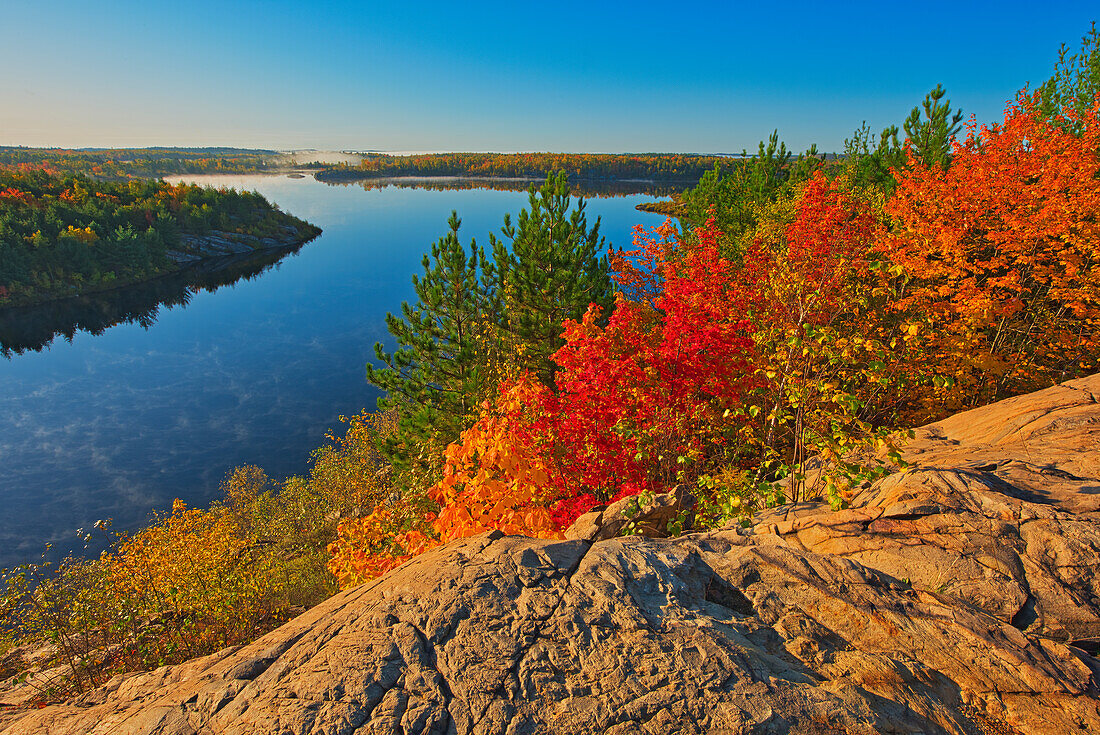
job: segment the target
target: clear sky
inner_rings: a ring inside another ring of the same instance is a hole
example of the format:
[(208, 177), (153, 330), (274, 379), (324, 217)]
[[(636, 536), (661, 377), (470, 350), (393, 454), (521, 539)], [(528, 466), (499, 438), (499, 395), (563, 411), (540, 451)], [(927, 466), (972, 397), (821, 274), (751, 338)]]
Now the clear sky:
[(471, 151), (740, 152), (777, 129), (790, 147), (836, 151), (863, 119), (876, 131), (901, 119), (940, 81), (954, 104), (984, 123), (998, 118), (1019, 87), (1050, 77), (1060, 43), (1077, 48), (1092, 19), (1100, 19), (1100, 3), (1071, 0), (970, 2), (616, 2), (483, 2), (216, 0), (0, 0), (0, 145), (66, 146), (228, 145), (245, 147)]

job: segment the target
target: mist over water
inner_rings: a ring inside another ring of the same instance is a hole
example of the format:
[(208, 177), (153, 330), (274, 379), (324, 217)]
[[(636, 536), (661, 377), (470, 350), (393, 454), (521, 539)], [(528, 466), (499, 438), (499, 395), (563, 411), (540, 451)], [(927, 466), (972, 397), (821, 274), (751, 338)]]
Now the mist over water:
[[(421, 270), (421, 257), (444, 232), (452, 209), (462, 218), (461, 239), (487, 245), (489, 232), (498, 232), (505, 212), (517, 213), (527, 202), (523, 192), (475, 189), (449, 191), (394, 187), (331, 186), (283, 176), (189, 177), (201, 183), (257, 190), (284, 209), (323, 228), (323, 235), (274, 263), (234, 265), (247, 279), (210, 277), (195, 289), (182, 282), (164, 286), (165, 299), (148, 291), (119, 296), (132, 301), (99, 306), (98, 335), (74, 327), (69, 309), (67, 326), (49, 326), (41, 313), (22, 322), (32, 335), (23, 347), (35, 347), (33, 336), (60, 334), (39, 351), (28, 350), (0, 358), (0, 567), (37, 559), (48, 541), (62, 551), (76, 547), (75, 529), (90, 529), (96, 520), (112, 517), (115, 529), (133, 529), (178, 497), (195, 506), (217, 498), (220, 481), (235, 466), (254, 463), (276, 478), (307, 472), (310, 452), (322, 443), (327, 430), (339, 428), (338, 417), (374, 407), (378, 394), (365, 380), (364, 369), (376, 341), (389, 342), (383, 317), (413, 295), (410, 277)], [(651, 196), (633, 195), (588, 200), (589, 223), (599, 216), (608, 242), (629, 247), (634, 224), (657, 225), (663, 218), (633, 209)]]

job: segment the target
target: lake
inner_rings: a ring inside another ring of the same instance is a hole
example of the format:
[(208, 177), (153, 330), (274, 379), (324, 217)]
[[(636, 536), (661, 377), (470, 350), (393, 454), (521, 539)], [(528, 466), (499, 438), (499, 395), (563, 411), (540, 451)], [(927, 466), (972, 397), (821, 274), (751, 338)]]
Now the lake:
[[(452, 209), (462, 218), (461, 238), (487, 245), (489, 232), (498, 233), (505, 212), (517, 213), (528, 201), (524, 192), (479, 189), (337, 186), (283, 176), (189, 176), (199, 183), (256, 190), (288, 212), (321, 226), (323, 234), (296, 252), (251, 263), (228, 263), (188, 281), (182, 277), (107, 297), (9, 316), (7, 329), (0, 323), (0, 337), (10, 339), (0, 370), (0, 568), (37, 559), (48, 541), (61, 551), (77, 549), (76, 532), (110, 517), (116, 530), (134, 529), (178, 499), (201, 506), (218, 497), (221, 480), (235, 466), (254, 463), (276, 479), (307, 472), (310, 452), (323, 443), (327, 430), (340, 428), (338, 417), (374, 407), (379, 393), (366, 382), (364, 368), (377, 341), (389, 342), (383, 317), (414, 296), (410, 280), (431, 244), (443, 234)], [(601, 231), (611, 244), (629, 247), (634, 224), (657, 225), (663, 218), (635, 210), (635, 205), (654, 197), (644, 194), (588, 199), (589, 221), (602, 217)]]

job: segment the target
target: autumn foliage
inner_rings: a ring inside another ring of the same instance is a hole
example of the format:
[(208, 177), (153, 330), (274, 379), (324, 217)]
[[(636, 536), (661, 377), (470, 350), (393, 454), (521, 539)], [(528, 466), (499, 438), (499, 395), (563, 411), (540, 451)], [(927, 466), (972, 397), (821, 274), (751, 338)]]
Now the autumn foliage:
[[(1023, 97), (996, 127), (970, 127), (965, 140), (954, 143), (950, 166), (924, 166), (913, 158), (896, 175), (896, 192), (888, 201), (882, 191), (818, 171), (793, 192), (757, 209), (755, 233), (732, 249), (712, 220), (684, 238), (670, 223), (652, 232), (637, 231), (634, 251), (611, 254), (620, 293), (608, 314), (593, 306), (580, 320), (563, 323), (564, 344), (553, 357), (558, 369), (552, 390), (525, 375), (502, 384), (496, 400), (485, 403), (475, 424), (447, 449), (444, 477), (426, 493), (435, 510), (399, 528), (384, 523), (388, 508), (341, 526), (330, 565), (344, 586), (371, 578), (431, 546), (491, 529), (551, 538), (593, 505), (644, 491), (662, 491), (682, 481), (695, 482), (701, 493), (741, 492), (740, 498), (709, 505), (749, 512), (760, 504), (822, 496), (841, 507), (859, 484), (883, 469), (851, 461), (854, 451), (901, 463), (894, 427), (938, 418), (952, 411), (1096, 370), (1100, 349), (1100, 138), (1095, 108), (1074, 127), (1040, 122)], [(810, 457), (824, 457), (824, 471), (806, 473)]]
[(755, 360), (751, 323), (746, 318), (753, 310), (755, 294), (746, 272), (718, 254), (718, 232), (709, 226), (699, 231), (697, 244), (672, 258), (668, 229), (637, 239), (639, 264), (623, 274), (654, 273), (663, 286), (653, 302), (629, 300), (620, 295), (605, 327), (599, 325), (599, 312), (591, 308), (582, 321), (564, 323), (565, 346), (554, 356), (559, 368), (555, 411), (560, 418), (555, 437), (566, 482), (561, 489), (565, 497), (591, 491), (604, 500), (617, 494), (624, 487), (643, 489), (661, 488), (675, 481), (679, 466), (725, 441), (722, 417), (737, 406), (745, 391), (756, 384), (751, 368)]
[(743, 407), (751, 422), (744, 435), (749, 453), (758, 466), (755, 476), (794, 474), (785, 496), (799, 501), (822, 488), (804, 486), (798, 468), (811, 456), (824, 452), (838, 456), (851, 449), (847, 442), (868, 436), (885, 408), (882, 388), (896, 378), (902, 354), (888, 337), (895, 327), (882, 308), (891, 295), (887, 278), (888, 268), (874, 258), (870, 248), (885, 234), (879, 199), (851, 186), (843, 177), (831, 180), (819, 173), (807, 182), (793, 202), (780, 201), (762, 216), (762, 224), (744, 253), (745, 269), (758, 274), (758, 308), (753, 314), (755, 344), (759, 357), (755, 366), (762, 383)]
[(444, 477), (428, 490), (427, 496), (441, 510), (418, 516), (401, 502), (378, 504), (369, 516), (341, 523), (336, 540), (328, 547), (332, 556), (328, 567), (344, 587), (379, 575), (423, 551), (449, 541), (492, 530), (549, 538), (559, 535), (547, 506), (554, 496), (550, 483), (550, 468), (539, 445), (533, 420), (550, 391), (531, 377), (502, 384), (497, 400), (484, 402), (477, 423), (464, 431), (460, 440), (446, 448)]
[(970, 406), (1031, 390), (1097, 369), (1100, 305), (1100, 136), (1096, 106), (1073, 120), (1080, 135), (1035, 115), (1032, 98), (1023, 97), (1008, 109), (1002, 126), (969, 126), (966, 139), (956, 144), (949, 170), (914, 168), (898, 173), (898, 191), (886, 209), (898, 223), (883, 249), (914, 281), (894, 308), (922, 316), (936, 336), (928, 356), (960, 382), (953, 404)]
[[(183, 625), (179, 633), (144, 652), (159, 659), (195, 655), (243, 640), (261, 620), (254, 613), (266, 609), (265, 600), (271, 595), (270, 576), (265, 569), (257, 569), (246, 559), (254, 552), (237, 522), (224, 507), (213, 512), (202, 509), (188, 508), (177, 499), (171, 513), (158, 523), (124, 541), (113, 554), (104, 557), (107, 584), (120, 599), (127, 601), (134, 618), (138, 620), (160, 615), (178, 617)], [(229, 610), (248, 611), (253, 614), (227, 614)], [(272, 560), (264, 559), (263, 564), (270, 565)]]

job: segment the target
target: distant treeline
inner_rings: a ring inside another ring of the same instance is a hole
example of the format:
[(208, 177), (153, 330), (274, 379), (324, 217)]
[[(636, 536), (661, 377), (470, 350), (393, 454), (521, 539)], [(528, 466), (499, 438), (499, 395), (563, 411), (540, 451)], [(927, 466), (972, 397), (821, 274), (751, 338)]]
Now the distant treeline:
[(734, 168), (739, 160), (735, 157), (691, 154), (581, 154), (559, 153), (447, 153), (399, 156), (367, 153), (358, 166), (340, 165), (321, 168), (315, 176), (318, 180), (331, 182), (402, 176), (475, 176), (541, 179), (550, 173), (564, 172), (573, 183), (586, 180), (618, 180), (631, 179), (695, 183), (709, 170)]
[[(493, 177), (471, 178), (443, 177), (438, 178), (424, 177), (395, 177), (397, 178), (365, 179), (356, 181), (336, 180), (323, 180), (330, 186), (358, 185), (367, 191), (389, 187), (443, 191), (464, 190), (527, 191), (532, 183), (538, 183), (538, 179)], [(684, 189), (684, 183), (640, 181), (601, 181), (589, 179), (569, 182), (571, 195), (589, 198), (622, 197), (644, 193), (651, 196), (670, 196), (680, 194)]]
[(81, 174), (101, 179), (157, 178), (168, 175), (235, 173), (252, 173), (270, 170), (286, 165), (286, 157), (274, 150), (242, 149), (220, 147), (190, 148), (70, 149), (17, 147), (0, 147), (0, 168), (17, 170), (41, 167), (54, 174)]
[(195, 259), (194, 238), (216, 231), (223, 237), (264, 239), (265, 247), (270, 243), (290, 244), (314, 237), (320, 230), (277, 209), (259, 194), (137, 179), (126, 182), (97, 181), (80, 174), (62, 176), (40, 170), (0, 171), (0, 307), (37, 302), (110, 288), (151, 278), (180, 268), (169, 256), (171, 250), (183, 254), (177, 261)]

